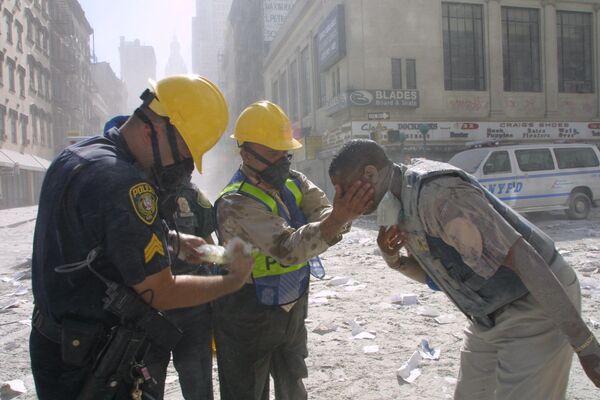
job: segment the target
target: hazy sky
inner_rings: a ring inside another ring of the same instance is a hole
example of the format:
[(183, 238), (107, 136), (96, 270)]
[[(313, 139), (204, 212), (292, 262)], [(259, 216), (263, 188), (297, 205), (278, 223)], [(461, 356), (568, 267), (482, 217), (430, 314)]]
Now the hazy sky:
[(120, 76), (119, 52), (120, 35), (129, 41), (139, 39), (141, 44), (153, 46), (155, 51), (157, 62), (157, 78), (164, 76), (165, 67), (170, 51), (169, 46), (175, 34), (181, 46), (181, 52), (188, 71), (191, 72), (191, 24), (192, 18), (195, 14), (195, 0), (79, 0), (88, 20), (94, 31), (95, 51), (98, 61), (108, 61), (117, 75)]

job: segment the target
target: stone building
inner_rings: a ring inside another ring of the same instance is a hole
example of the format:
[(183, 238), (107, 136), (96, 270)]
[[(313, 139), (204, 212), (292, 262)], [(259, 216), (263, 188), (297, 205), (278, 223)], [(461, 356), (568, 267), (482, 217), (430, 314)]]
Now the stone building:
[(156, 58), (153, 46), (141, 45), (139, 39), (132, 41), (127, 41), (121, 36), (119, 49), (121, 70), (120, 74), (121, 78), (125, 84), (127, 93), (126, 109), (131, 112), (140, 105), (141, 101), (139, 97), (148, 86), (148, 79), (156, 80)]
[(52, 75), (52, 102), (55, 139), (54, 145), (57, 152), (65, 147), (65, 141), (68, 136), (82, 136), (96, 134), (98, 130), (97, 123), (93, 117), (94, 113), (94, 105), (91, 94), (92, 89), (90, 38), (93, 31), (78, 1), (74, 0), (52, 0), (50, 4), (51, 19), (50, 32), (50, 56)]
[(600, 71), (597, 62), (600, 51), (600, 0), (476, 0), (467, 2), (392, 0), (298, 0), (271, 45), (264, 63), (264, 84), (267, 97), (281, 104), (291, 117), (297, 137), (305, 143), (304, 150), (295, 156), (298, 167), (306, 172), (319, 184), (328, 184), (326, 170), (333, 153), (349, 138), (372, 138), (383, 144), (397, 162), (408, 156), (422, 155), (443, 160), (474, 142), (489, 141), (525, 142), (562, 140), (600, 143), (600, 106), (598, 86)]
[[(116, 115), (130, 113), (126, 106), (127, 92), (124, 83), (118, 78), (108, 62), (97, 62), (91, 64), (92, 79), (94, 86), (94, 91), (100, 98), (99, 102), (104, 109), (97, 110), (96, 113), (101, 116), (104, 110), (107, 117), (111, 118)], [(102, 118), (99, 122), (98, 133), (106, 121), (106, 118)]]
[(53, 156), (56, 139), (53, 134), (53, 120), (51, 102), (51, 81), (49, 33), (50, 17), (49, 2), (45, 0), (5, 0), (0, 3), (0, 195), (0, 208), (31, 205), (36, 203), (44, 172)]

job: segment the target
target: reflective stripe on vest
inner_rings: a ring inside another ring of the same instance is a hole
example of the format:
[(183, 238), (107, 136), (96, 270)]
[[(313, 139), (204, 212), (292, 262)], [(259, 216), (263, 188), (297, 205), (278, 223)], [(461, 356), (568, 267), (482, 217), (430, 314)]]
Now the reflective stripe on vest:
[[(255, 264), (252, 275), (256, 287), (257, 297), (261, 303), (269, 305), (280, 305), (290, 303), (296, 300), (305, 293), (308, 288), (309, 278), (309, 273), (313, 264), (320, 268), (324, 276), (324, 271), (319, 259), (315, 257), (308, 262), (287, 266), (283, 265), (271, 257), (256, 250), (253, 254)], [(285, 187), (282, 191), (282, 200), (288, 210), (289, 214), (279, 206), (274, 198), (261, 189), (249, 183), (241, 171), (238, 171), (222, 192), (219, 197), (229, 193), (236, 192), (252, 198), (261, 203), (274, 214), (284, 218), (291, 227), (298, 228), (306, 223), (305, 218), (300, 209), (303, 196), (298, 183), (292, 179), (286, 180)]]

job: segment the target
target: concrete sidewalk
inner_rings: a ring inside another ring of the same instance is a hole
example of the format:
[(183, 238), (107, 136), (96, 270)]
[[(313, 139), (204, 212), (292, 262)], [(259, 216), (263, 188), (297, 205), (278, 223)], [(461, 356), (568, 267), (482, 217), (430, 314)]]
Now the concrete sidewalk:
[(0, 229), (5, 228), (13, 227), (19, 224), (35, 220), (37, 215), (38, 207), (37, 205), (35, 206), (21, 207), (17, 208), (5, 209), (0, 210)]

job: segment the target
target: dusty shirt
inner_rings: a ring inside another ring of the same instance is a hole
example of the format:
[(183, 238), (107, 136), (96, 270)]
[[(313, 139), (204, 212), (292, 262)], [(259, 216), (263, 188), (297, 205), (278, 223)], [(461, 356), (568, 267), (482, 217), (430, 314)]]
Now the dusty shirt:
[[(220, 239), (226, 242), (233, 237), (239, 237), (243, 240), (248, 242), (265, 254), (273, 258), (283, 265), (292, 265), (302, 263), (324, 252), (332, 243), (328, 243), (323, 239), (320, 229), (320, 222), (330, 213), (332, 208), (324, 192), (311, 182), (301, 173), (294, 171), (301, 183), (300, 188), (303, 195), (301, 209), (307, 220), (307, 224), (299, 228), (295, 229), (288, 225), (285, 219), (274, 214), (261, 203), (244, 195), (236, 193), (225, 194), (218, 202), (217, 209), (217, 222)], [(277, 192), (270, 192), (271, 196), (276, 199), (278, 206), (287, 210), (283, 204)]]
[(521, 236), (491, 205), (481, 190), (457, 177), (440, 177), (424, 184), (422, 188), (419, 200), (418, 213), (427, 233), (433, 236), (438, 237), (451, 246), (462, 256), (463, 261), (479, 275), (485, 278), (491, 277), (503, 263), (511, 247)]

